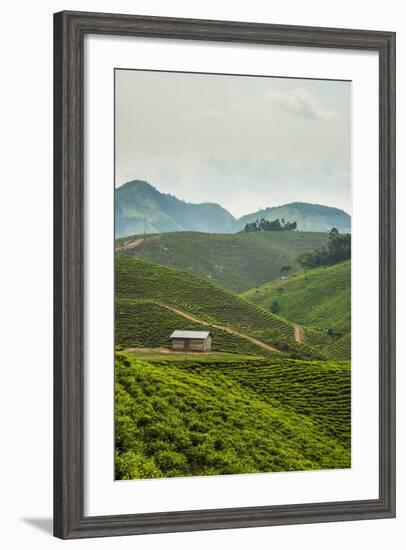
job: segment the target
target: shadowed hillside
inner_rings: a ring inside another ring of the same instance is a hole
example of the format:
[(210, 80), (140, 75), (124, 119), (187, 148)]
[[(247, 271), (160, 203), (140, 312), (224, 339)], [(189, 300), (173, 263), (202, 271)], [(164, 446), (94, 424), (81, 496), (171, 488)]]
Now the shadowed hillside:
[[(137, 237), (126, 239), (126, 248), (123, 252), (167, 266), (179, 268), (236, 292), (244, 291), (281, 277), (284, 267), (289, 266), (291, 273), (301, 268), (295, 260), (299, 254), (311, 251), (326, 244), (328, 240), (328, 234), (311, 232), (269, 232), (226, 234), (181, 232), (148, 236), (146, 240)], [(137, 244), (136, 248), (131, 247), (133, 242)], [(119, 240), (118, 245), (123, 243)]]

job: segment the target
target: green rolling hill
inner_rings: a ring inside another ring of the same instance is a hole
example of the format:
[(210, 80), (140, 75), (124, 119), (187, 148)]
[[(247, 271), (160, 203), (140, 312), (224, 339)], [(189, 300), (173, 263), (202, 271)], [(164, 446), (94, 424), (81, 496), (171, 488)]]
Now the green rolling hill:
[[(309, 252), (326, 244), (329, 236), (325, 233), (276, 231), (265, 232), (225, 234), (190, 232), (165, 233), (147, 237), (146, 241), (136, 237), (118, 241), (117, 245), (126, 246), (122, 252), (160, 264), (181, 269), (208, 280), (235, 292), (241, 292), (263, 284), (280, 277), (283, 266), (291, 266), (291, 272), (299, 270), (300, 266), (296, 262), (297, 255)], [(134, 249), (132, 242), (138, 245)]]
[(128, 348), (168, 348), (171, 344), (169, 336), (174, 330), (210, 330), (213, 338), (213, 344), (212, 348), (214, 352), (231, 353), (248, 354), (269, 355), (273, 353), (266, 350), (243, 338), (211, 326), (203, 325), (185, 318), (161, 305), (150, 301), (121, 299), (117, 299), (115, 317), (116, 321), (115, 328), (116, 341), (119, 347)]
[(180, 270), (163, 266), (148, 261), (117, 254), (115, 263), (116, 283), (116, 298), (119, 304), (121, 299), (152, 302), (178, 309), (204, 322), (236, 328), (243, 332), (270, 344), (288, 343), (293, 342), (293, 326), (288, 322), (268, 312), (259, 308), (235, 294), (212, 283)]
[(350, 414), (350, 370), (348, 364), (335, 362), (319, 363), (298, 362), (286, 359), (241, 361), (235, 364), (217, 362), (207, 357), (194, 361), (147, 361), (138, 359), (130, 354), (116, 353), (116, 371), (115, 444), (116, 479), (150, 478), (199, 475), (209, 475), (346, 468), (351, 467), (349, 422)]
[[(155, 315), (162, 319), (162, 330), (172, 328), (166, 309), (176, 314), (176, 325), (172, 329), (204, 323), (224, 331), (232, 329), (238, 335), (259, 340), (266, 345), (274, 347), (283, 352), (298, 354), (299, 357), (324, 357), (324, 349), (329, 340), (323, 334), (315, 333), (320, 340), (298, 343), (294, 337), (294, 326), (289, 322), (219, 286), (183, 271), (136, 258), (117, 254), (115, 263), (116, 283), (116, 343), (144, 347), (149, 347), (149, 337), (140, 335), (136, 326), (149, 326), (151, 318)], [(163, 345), (164, 332), (157, 332), (157, 345)], [(242, 353), (254, 352), (254, 348), (250, 345), (250, 349), (245, 345)], [(262, 354), (261, 346), (257, 346), (258, 353)], [(161, 313), (157, 313), (156, 306), (161, 308)], [(134, 303), (144, 302), (143, 307)], [(161, 321), (153, 325), (155, 330)]]
[(273, 311), (289, 321), (325, 332), (330, 328), (336, 336), (347, 334), (351, 329), (351, 261), (346, 261), (330, 266), (323, 267), (289, 275), (286, 279), (271, 282), (243, 293), (244, 298), (269, 311)]

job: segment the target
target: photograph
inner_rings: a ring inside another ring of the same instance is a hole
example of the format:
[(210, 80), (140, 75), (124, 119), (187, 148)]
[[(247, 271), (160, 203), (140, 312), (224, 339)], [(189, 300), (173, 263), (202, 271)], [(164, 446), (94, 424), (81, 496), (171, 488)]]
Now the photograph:
[(115, 133), (115, 450), (115, 480), (126, 480), (216, 475), (346, 469), (351, 467), (351, 81), (277, 77), (273, 75), (244, 75), (159, 71), (115, 68), (114, 91)]

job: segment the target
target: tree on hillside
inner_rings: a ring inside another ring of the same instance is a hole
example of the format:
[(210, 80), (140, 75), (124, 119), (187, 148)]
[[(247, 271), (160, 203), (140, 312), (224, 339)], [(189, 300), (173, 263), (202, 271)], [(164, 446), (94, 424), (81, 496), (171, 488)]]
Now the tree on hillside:
[(330, 230), (327, 247), (322, 247), (311, 252), (304, 253), (297, 258), (298, 263), (305, 269), (310, 269), (325, 265), (331, 265), (351, 258), (351, 234), (340, 234), (337, 228), (333, 228)]
[(253, 232), (260, 231), (258, 219), (256, 221), (248, 223), (246, 225), (244, 229), (244, 232)]
[(293, 231), (297, 229), (297, 222), (295, 221), (293, 222), (286, 222), (286, 224), (284, 226), (284, 230), (291, 231)]
[(290, 270), (291, 272), (292, 266), (288, 265), (283, 265), (280, 270), (281, 273), (284, 274), (288, 273)]

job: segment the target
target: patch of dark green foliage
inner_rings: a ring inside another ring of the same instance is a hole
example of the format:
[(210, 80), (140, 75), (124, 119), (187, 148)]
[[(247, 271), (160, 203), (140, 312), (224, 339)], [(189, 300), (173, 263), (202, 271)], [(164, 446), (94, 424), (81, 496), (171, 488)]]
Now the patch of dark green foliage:
[(340, 234), (337, 228), (332, 228), (329, 234), (328, 242), (326, 247), (322, 247), (317, 249), (312, 252), (306, 252), (298, 256), (297, 260), (303, 268), (308, 269), (316, 268), (325, 265), (331, 265), (351, 258), (351, 234)]
[(247, 223), (244, 228), (244, 232), (270, 231), (293, 231), (297, 229), (297, 221), (292, 222), (286, 221), (282, 218), (281, 221), (277, 219), (271, 221), (264, 218), (259, 219), (252, 222)]

